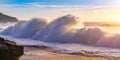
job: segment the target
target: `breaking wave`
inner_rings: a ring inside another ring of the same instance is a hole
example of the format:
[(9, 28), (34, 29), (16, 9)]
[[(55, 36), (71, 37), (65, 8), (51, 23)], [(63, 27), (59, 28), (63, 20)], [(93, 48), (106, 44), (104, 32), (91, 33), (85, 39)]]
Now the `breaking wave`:
[(46, 23), (44, 19), (35, 18), (31, 19), (31, 20), (27, 22), (23, 21), (18, 22), (15, 24), (5, 29), (1, 32), (1, 34), (10, 35), (14, 37), (23, 38), (31, 38), (34, 34), (35, 36), (36, 32), (43, 28), (43, 27)]
[(68, 15), (66, 16), (64, 16), (59, 18), (48, 24), (41, 30), (37, 33), (35, 34), (37, 35), (33, 36), (33, 39), (41, 40), (49, 42), (70, 42), (73, 40), (71, 40), (73, 36), (73, 35), (77, 29), (81, 29), (79, 28), (83, 27), (83, 25), (79, 19), (79, 18), (74, 16)]
[(73, 43), (80, 43), (92, 45), (97, 46), (114, 47), (119, 47), (120, 49), (120, 33), (106, 30), (100, 27), (85, 27), (81, 20), (77, 17), (70, 15), (65, 15), (67, 16), (63, 16), (56, 19), (51, 22), (47, 23), (45, 19), (40, 19), (36, 18), (32, 19), (29, 21), (22, 21), (18, 22), (15, 24), (11, 26), (10, 26), (2, 31), (1, 34), (6, 35), (10, 35), (14, 37), (21, 38), (31, 38), (31, 39), (43, 41), (48, 42), (56, 42)]

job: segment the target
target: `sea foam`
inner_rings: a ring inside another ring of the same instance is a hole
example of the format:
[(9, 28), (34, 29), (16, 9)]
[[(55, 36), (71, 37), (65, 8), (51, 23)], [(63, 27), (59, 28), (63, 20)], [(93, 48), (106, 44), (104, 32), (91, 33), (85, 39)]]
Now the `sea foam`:
[(79, 18), (71, 15), (68, 15), (58, 18), (52, 22), (46, 25), (43, 29), (36, 33), (36, 35), (32, 38), (34, 39), (41, 40), (49, 42), (71, 42), (72, 40), (71, 41), (72, 37), (77, 29), (81, 29), (79, 28), (83, 27), (83, 25)]
[(109, 31), (100, 27), (88, 27), (84, 26), (83, 22), (77, 17), (70, 15), (65, 15), (67, 16), (63, 16), (56, 19), (51, 22), (48, 23), (47, 24), (45, 19), (35, 19), (37, 18), (32, 19), (29, 21), (24, 22), (24, 21), (17, 22), (16, 24), (9, 27), (5, 29), (1, 32), (1, 34), (8, 35), (10, 35), (14, 37), (21, 38), (31, 38), (31, 39), (43, 41), (48, 42), (57, 42), (64, 43), (62, 42), (67, 43), (79, 43), (92, 45), (97, 46), (114, 47), (120, 47), (120, 33), (112, 31)]
[(36, 34), (36, 32), (40, 30), (41, 28), (42, 30), (42, 28), (46, 23), (44, 19), (34, 18), (29, 21), (20, 21), (13, 25), (5, 29), (1, 32), (1, 34), (10, 35), (14, 37), (23, 38), (32, 38), (32, 36)]

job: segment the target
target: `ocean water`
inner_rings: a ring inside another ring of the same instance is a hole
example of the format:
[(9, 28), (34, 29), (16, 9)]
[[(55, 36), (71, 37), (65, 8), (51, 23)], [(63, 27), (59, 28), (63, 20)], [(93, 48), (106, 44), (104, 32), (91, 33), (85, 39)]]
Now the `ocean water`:
[[(38, 46), (43, 46), (50, 47), (50, 48), (58, 51), (62, 53), (72, 53), (76, 52), (74, 53), (84, 52), (88, 54), (94, 55), (107, 56), (109, 57), (120, 58), (120, 48), (112, 48), (108, 47), (110, 48), (106, 47), (100, 47), (87, 45), (75, 43), (53, 43), (40, 41), (31, 39), (20, 38), (16, 38), (6, 35), (0, 35), (0, 36), (5, 38), (11, 41), (15, 41), (18, 45), (23, 45)], [(38, 54), (39, 57), (39, 54), (38, 53), (35, 53), (32, 55), (37, 55)]]
[(6, 23), (0, 23), (0, 30), (2, 30), (8, 27), (9, 26), (14, 24), (15, 23), (8, 22)]
[[(40, 19), (36, 18), (37, 19), (32, 19), (29, 21), (25, 21), (27, 22), (22, 21), (14, 23), (2, 23), (0, 24), (1, 26), (0, 36), (12, 41), (15, 41), (17, 44), (22, 45), (35, 45), (40, 46), (42, 45), (50, 47), (53, 49), (58, 50), (64, 53), (81, 52), (83, 51), (90, 54), (96, 55), (109, 56), (116, 57), (120, 57), (120, 26), (101, 26), (97, 25), (89, 26), (84, 26), (86, 25), (82, 22), (81, 22), (79, 18), (71, 15), (65, 15), (67, 16), (63, 16), (56, 19), (51, 22), (47, 23), (44, 19)], [(92, 22), (91, 25), (93, 24)]]
[[(77, 52), (84, 51), (88, 53), (89, 54), (98, 55), (105, 56), (116, 57), (116, 58), (120, 57), (120, 48), (117, 48), (103, 47), (94, 46), (90, 45), (92, 46), (88, 45), (84, 45), (79, 43), (53, 43), (45, 42), (41, 41), (28, 38), (27, 39), (25, 38), (14, 38), (13, 36), (5, 35), (0, 35), (0, 36), (12, 41), (15, 41), (17, 44), (22, 45), (34, 45), (41, 46), (42, 45), (50, 47), (53, 49), (58, 50), (64, 53), (68, 53)], [(119, 27), (118, 26), (116, 27), (102, 27), (108, 29), (115, 31), (120, 31)], [(8, 26), (6, 25), (5, 25), (3, 26)]]

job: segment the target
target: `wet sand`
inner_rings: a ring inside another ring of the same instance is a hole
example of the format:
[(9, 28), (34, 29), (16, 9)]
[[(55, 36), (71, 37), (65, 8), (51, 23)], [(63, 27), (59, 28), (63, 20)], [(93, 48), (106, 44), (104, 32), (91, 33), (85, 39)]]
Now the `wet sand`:
[(24, 53), (25, 51), (24, 55), (19, 59), (22, 60), (120, 60), (120, 58), (118, 58), (106, 57), (100, 56), (86, 55), (76, 55), (68, 54), (60, 53), (56, 51), (52, 51), (48, 49), (45, 48), (47, 47), (41, 47), (43, 48), (39, 47), (40, 48), (36, 47), (24, 47)]

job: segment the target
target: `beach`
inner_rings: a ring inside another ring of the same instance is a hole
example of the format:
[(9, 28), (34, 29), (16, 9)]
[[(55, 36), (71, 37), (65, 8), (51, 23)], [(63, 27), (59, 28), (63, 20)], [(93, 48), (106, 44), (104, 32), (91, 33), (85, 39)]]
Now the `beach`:
[(22, 60), (120, 60), (120, 58), (107, 57), (103, 56), (105, 57), (101, 56), (99, 56), (95, 55), (97, 56), (89, 55), (85, 55), (87, 56), (81, 55), (77, 55), (67, 54), (61, 53), (50, 51), (49, 51), (46, 49), (39, 47), (24, 47), (24, 52), (25, 54), (19, 59)]

